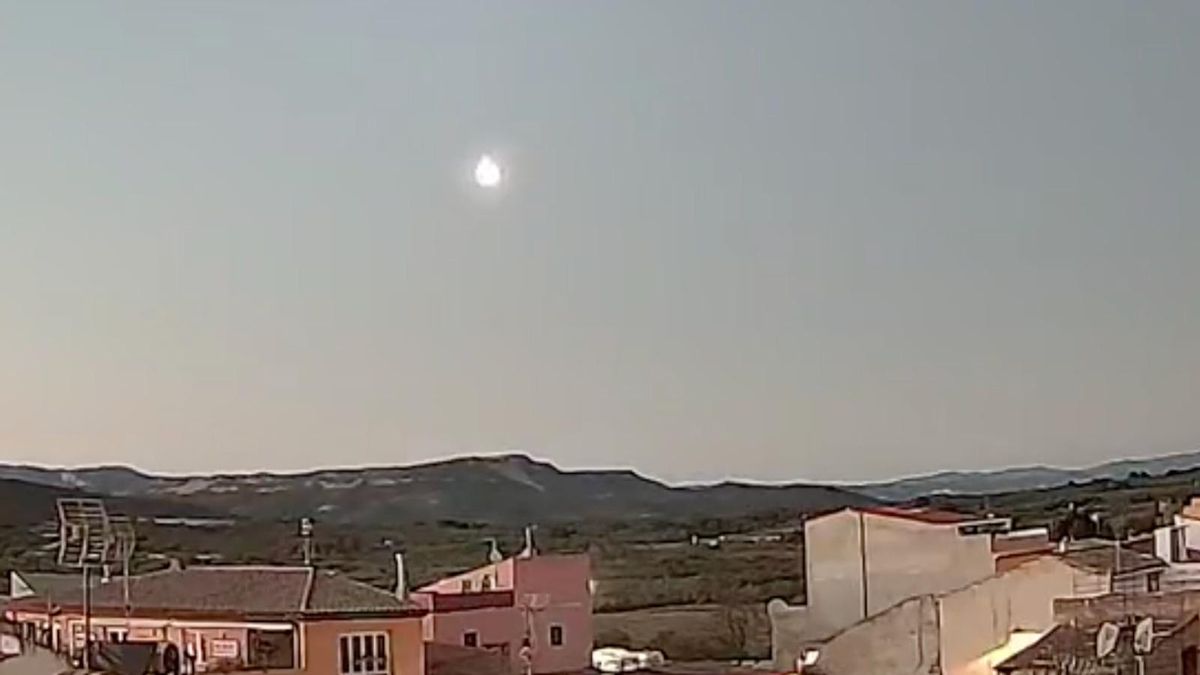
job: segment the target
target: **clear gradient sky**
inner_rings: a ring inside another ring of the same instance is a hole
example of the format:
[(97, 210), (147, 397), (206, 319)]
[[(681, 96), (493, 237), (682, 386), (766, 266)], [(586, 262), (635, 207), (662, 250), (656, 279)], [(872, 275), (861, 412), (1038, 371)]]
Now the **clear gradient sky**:
[[(630, 466), (665, 479), (867, 479), (945, 469), (1044, 463), (1067, 465), (1200, 448), (1200, 6), (1190, 1), (635, 2), (26, 2), (0, 3), (0, 460), (64, 464), (118, 462), (169, 472), (405, 463), (456, 454), (523, 450), (569, 467)], [(468, 181), (480, 153), (493, 152), (510, 172), (500, 192), (485, 195)]]

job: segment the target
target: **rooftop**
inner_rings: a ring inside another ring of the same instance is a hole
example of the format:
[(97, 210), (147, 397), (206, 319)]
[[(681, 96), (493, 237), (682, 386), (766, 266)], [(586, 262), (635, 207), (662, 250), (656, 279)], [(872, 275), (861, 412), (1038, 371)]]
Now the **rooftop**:
[[(198, 566), (181, 569), (172, 569), (131, 577), (129, 585), (130, 604), (135, 611), (233, 615), (248, 617), (318, 616), (324, 615), (422, 612), (420, 608), (385, 591), (332, 572), (302, 567), (255, 566)], [(125, 610), (124, 584), (118, 578), (110, 582), (98, 585), (93, 593), (92, 604), (96, 610)], [(80, 605), (80, 591), (47, 596), (35, 585), (37, 595), (27, 601), (39, 604), (49, 601), (59, 606), (72, 607)]]
[[(1064, 662), (1071, 661), (1085, 667), (1096, 662), (1096, 636), (1099, 630), (1099, 625), (1085, 628), (1067, 624), (1059, 624), (1034, 643), (995, 666), (995, 670), (1000, 673), (1027, 670), (1044, 670), (1056, 672)], [(1154, 621), (1154, 631), (1156, 638), (1171, 635), (1197, 619), (1195, 615), (1181, 622)], [(1117, 650), (1128, 649), (1132, 636), (1132, 627), (1126, 626), (1121, 628)]]
[(1116, 542), (1098, 539), (1087, 539), (1067, 543), (1067, 551), (1060, 554), (1062, 558), (1071, 564), (1091, 572), (1128, 574), (1166, 567), (1166, 563), (1157, 557), (1122, 546), (1118, 547)]
[(979, 520), (979, 518), (962, 514), (941, 510), (922, 508), (909, 508), (889, 506), (881, 506), (877, 507), (863, 507), (856, 510), (878, 516), (906, 519), (931, 524), (945, 525), (960, 524)]
[[(78, 602), (82, 589), (82, 574), (76, 573), (24, 572), (19, 572), (19, 577), (37, 597), (56, 602)], [(94, 588), (99, 582), (98, 576), (91, 576), (91, 584)], [(10, 589), (13, 595), (17, 595), (16, 589)]]

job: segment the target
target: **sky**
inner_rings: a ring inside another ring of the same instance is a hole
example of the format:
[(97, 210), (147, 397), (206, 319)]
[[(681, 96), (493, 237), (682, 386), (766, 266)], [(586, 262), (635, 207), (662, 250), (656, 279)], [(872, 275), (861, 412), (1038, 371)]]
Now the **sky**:
[[(412, 463), (452, 455), (524, 451), (566, 467), (631, 467), (666, 480), (864, 480), (941, 470), (1035, 464), (1084, 465), (1108, 459), (1200, 449), (1200, 86), (1200, 4), (1186, 1), (838, 2), (150, 2), (0, 2), (0, 461), (71, 465), (117, 462), (169, 473)], [(471, 184), (473, 163), (486, 152), (503, 164), (506, 181), (494, 191)]]

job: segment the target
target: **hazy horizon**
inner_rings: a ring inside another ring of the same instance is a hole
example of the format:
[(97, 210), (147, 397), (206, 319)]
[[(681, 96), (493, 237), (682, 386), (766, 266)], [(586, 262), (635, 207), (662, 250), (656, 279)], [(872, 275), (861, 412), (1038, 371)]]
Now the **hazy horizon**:
[[(1195, 297), (1200, 284), (1200, 88), (1200, 2), (743, 3), (690, 1), (584, 3), (0, 3), (0, 104), (0, 461), (67, 465), (128, 464), (155, 472), (294, 471), (314, 466), (409, 464), (453, 455), (527, 452), (565, 467), (629, 467), (664, 480), (852, 481), (1035, 464), (1075, 467), (1200, 448), (1200, 318)], [(476, 160), (487, 153), (504, 166), (504, 183), (488, 192), (471, 183)]]
[(239, 476), (260, 475), (293, 476), (332, 472), (410, 468), (424, 465), (465, 460), (499, 459), (517, 456), (539, 463), (548, 463), (565, 472), (592, 471), (632, 471), (644, 477), (674, 486), (707, 485), (726, 481), (765, 485), (784, 485), (805, 483), (833, 486), (854, 486), (917, 479), (944, 473), (984, 473), (1027, 470), (1085, 470), (1116, 463), (1163, 460), (1200, 454), (1198, 449), (1156, 455), (1130, 456), (1110, 459), (1088, 465), (1026, 464), (981, 469), (965, 468), (947, 468), (914, 474), (905, 474), (862, 480), (811, 480), (800, 477), (765, 480), (731, 474), (704, 479), (684, 480), (673, 480), (630, 466), (566, 466), (548, 457), (521, 451), (500, 451), (492, 453), (455, 455), (401, 464), (328, 465), (286, 470), (254, 469), (227, 471), (218, 469), (205, 471), (176, 472), (155, 470), (123, 463), (60, 465), (32, 462), (14, 462), (0, 461), (0, 465), (37, 468), (42, 470), (67, 472), (109, 468), (128, 469), (153, 477), (182, 478), (217, 476)]

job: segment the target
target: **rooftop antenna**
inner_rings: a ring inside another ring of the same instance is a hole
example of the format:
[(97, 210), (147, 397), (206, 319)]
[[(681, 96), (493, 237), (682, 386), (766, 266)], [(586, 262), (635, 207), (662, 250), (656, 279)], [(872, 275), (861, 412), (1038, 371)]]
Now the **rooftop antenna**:
[(313, 542), (314, 524), (311, 518), (306, 517), (301, 519), (299, 527), (299, 533), (302, 540), (302, 553), (305, 566), (312, 566), (313, 562)]
[(95, 498), (62, 498), (57, 501), (59, 532), (58, 565), (81, 570), (84, 641), (81, 663), (84, 671), (90, 671), (91, 659), (91, 568), (105, 565), (112, 560), (115, 539), (112, 524), (103, 501)]
[(524, 547), (521, 553), (521, 557), (525, 558), (529, 558), (536, 555), (536, 550), (534, 542), (533, 533), (536, 526), (528, 525), (524, 529)]
[(110, 522), (115, 539), (116, 554), (122, 563), (123, 598), (126, 618), (130, 616), (132, 608), (130, 593), (130, 568), (136, 545), (136, 534), (133, 522), (128, 516), (118, 515), (111, 515)]

